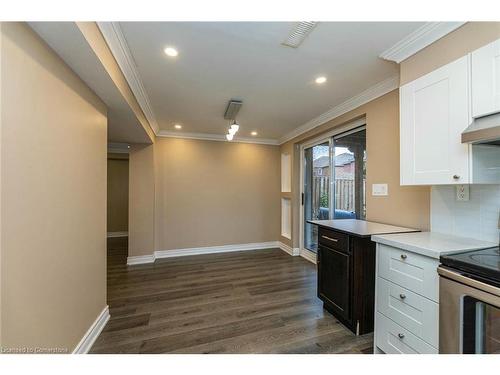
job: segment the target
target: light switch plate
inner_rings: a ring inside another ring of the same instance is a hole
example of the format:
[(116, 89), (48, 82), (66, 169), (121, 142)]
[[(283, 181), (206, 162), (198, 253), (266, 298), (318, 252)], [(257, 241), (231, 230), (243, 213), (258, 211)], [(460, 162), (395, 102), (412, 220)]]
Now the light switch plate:
[(388, 184), (372, 184), (372, 195), (375, 196), (388, 196)]
[(456, 201), (469, 201), (470, 197), (470, 194), (469, 185), (456, 185)]

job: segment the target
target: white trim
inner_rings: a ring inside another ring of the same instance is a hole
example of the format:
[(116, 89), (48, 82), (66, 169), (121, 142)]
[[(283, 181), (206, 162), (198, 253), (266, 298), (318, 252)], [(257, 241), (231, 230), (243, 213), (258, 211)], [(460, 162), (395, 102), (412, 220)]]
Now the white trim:
[(303, 149), (307, 148), (323, 143), (333, 137), (346, 133), (350, 131), (354, 131), (361, 127), (366, 126), (366, 117), (364, 116), (356, 120), (350, 121), (342, 125), (335, 127), (331, 130), (327, 132), (323, 133), (316, 137), (300, 144), (302, 150)]
[(151, 127), (156, 135), (159, 129), (150, 101), (139, 74), (132, 54), (130, 50), (125, 37), (118, 22), (96, 22), (104, 38), (117, 62), (141, 108)]
[(428, 22), (413, 32), (379, 55), (380, 58), (398, 63), (404, 60), (453, 31), (467, 23), (465, 22)]
[(153, 254), (149, 254), (151, 255), (135, 256), (131, 256), (127, 257), (127, 265), (136, 265), (141, 264), (154, 263), (155, 259), (155, 255)]
[(167, 250), (159, 250), (150, 255), (136, 256), (127, 257), (127, 265), (135, 265), (140, 264), (153, 263), (156, 259), (176, 257), (196, 255), (210, 254), (230, 252), (245, 251), (257, 250), (275, 248), (280, 248), (279, 241), (272, 241), (268, 242), (240, 244), (216, 246), (192, 248), (175, 249)]
[[(129, 47), (118, 22), (96, 22), (99, 28), (128, 83), (142, 110), (156, 136), (163, 137), (220, 141), (227, 141), (224, 134), (188, 133), (160, 130), (148, 96), (141, 79)], [(379, 83), (324, 113), (290, 132), (278, 140), (274, 139), (264, 139), (245, 137), (235, 138), (233, 142), (261, 144), (279, 145), (358, 107), (387, 93), (399, 87), (399, 76), (393, 76)]]
[(396, 89), (399, 88), (399, 76), (393, 76), (373, 86), (324, 113), (311, 120), (290, 132), (279, 140), (279, 144), (282, 144), (296, 137), (340, 116)]
[(231, 252), (256, 250), (274, 248), (278, 248), (279, 246), (278, 241), (270, 241), (272, 242), (253, 243), (241, 244), (205, 247), (165, 250), (155, 251), (154, 254), (155, 259), (175, 257), (195, 255), (208, 254)]
[(107, 232), (107, 238), (124, 237), (128, 237), (128, 232), (126, 231), (118, 231), (116, 232)]
[(311, 262), (315, 264), (317, 264), (317, 254), (316, 254), (311, 251), (303, 249), (301, 249), (300, 252), (300, 256)]
[[(189, 133), (185, 132), (177, 132), (164, 130), (160, 130), (149, 97), (141, 79), (135, 62), (125, 37), (118, 22), (96, 22), (103, 36), (136, 98), (139, 105), (151, 127), (156, 137), (167, 137), (187, 139), (192, 139), (222, 141), (227, 141), (224, 134)], [(233, 142), (263, 144), (279, 145), (278, 140), (270, 139), (243, 137), (234, 138)]]
[(278, 243), (279, 248), (285, 252), (292, 256), (298, 256), (300, 253), (300, 249), (298, 248), (293, 248), (286, 244), (280, 241)]
[[(164, 130), (160, 130), (156, 135), (159, 137), (164, 137), (186, 139), (208, 140), (215, 141), (221, 141), (228, 142), (225, 134), (196, 133), (182, 132), (168, 131)], [(272, 139), (257, 138), (241, 137), (235, 137), (231, 142), (243, 143), (264, 144), (275, 145), (279, 145), (278, 140)]]
[(109, 306), (106, 306), (99, 315), (82, 338), (73, 351), (73, 354), (84, 354), (88, 353), (94, 343), (102, 331), (106, 324), (110, 318), (109, 310)]

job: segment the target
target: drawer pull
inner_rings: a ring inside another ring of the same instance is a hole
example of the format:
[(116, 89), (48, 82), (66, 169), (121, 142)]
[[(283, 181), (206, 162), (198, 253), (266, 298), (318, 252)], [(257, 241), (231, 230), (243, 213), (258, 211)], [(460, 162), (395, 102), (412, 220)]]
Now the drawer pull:
[(328, 240), (335, 242), (338, 242), (338, 239), (336, 239), (323, 235), (321, 237)]
[(398, 333), (398, 337), (401, 339), (402, 339), (406, 336), (402, 333)]
[(406, 295), (404, 294), (400, 294), (400, 298), (403, 299), (407, 298), (406, 297)]
[(405, 254), (401, 254), (401, 259), (405, 260), (406, 258), (407, 260), (407, 255)]

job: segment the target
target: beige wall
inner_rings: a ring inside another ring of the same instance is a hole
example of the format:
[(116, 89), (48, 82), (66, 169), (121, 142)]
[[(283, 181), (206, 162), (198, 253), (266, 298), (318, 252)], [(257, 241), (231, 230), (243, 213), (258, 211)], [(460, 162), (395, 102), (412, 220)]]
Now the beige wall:
[(107, 169), (107, 232), (124, 232), (128, 231), (128, 200), (129, 178), (128, 180), (129, 169), (128, 154), (108, 154)]
[(400, 81), (401, 85), (409, 82), (465, 55), (470, 52), (499, 38), (500, 38), (500, 22), (470, 22), (432, 44), (404, 61), (400, 65)]
[[(398, 89), (355, 109), (312, 130), (280, 146), (283, 153), (293, 151), (292, 190), (292, 202), (293, 208), (292, 229), (293, 247), (299, 247), (299, 209), (298, 205), (300, 188), (299, 183), (299, 144), (310, 138), (331, 130), (350, 121), (366, 116), (367, 140), (367, 194), (366, 198), (367, 212), (367, 220), (422, 229), (429, 229), (430, 189), (427, 187), (404, 187), (399, 185), (399, 104)], [(385, 197), (375, 197), (370, 194), (372, 183), (387, 183), (389, 187), (389, 195)]]
[(167, 138), (157, 138), (155, 145), (156, 171), (156, 250), (163, 250), (275, 241), (279, 239), (280, 223), (279, 189), (280, 185), (280, 161), (279, 146)]
[(129, 156), (129, 243), (128, 253), (130, 256), (151, 255), (154, 251), (154, 235), (155, 193), (154, 145), (131, 145)]
[(1, 176), (1, 207), (2, 343), (2, 347), (56, 347), (72, 351), (106, 305), (106, 173), (107, 123), (105, 106), (69, 68), (32, 31), (26, 24), (5, 22), (2, 26), (1, 81), (2, 101), (1, 114), (2, 127), (1, 150), (2, 165)]
[(115, 59), (96, 22), (76, 22), (77, 26), (88, 43), (98, 58), (123, 97), (128, 104), (146, 133), (151, 143), (154, 141), (155, 135), (127, 81), (121, 69)]

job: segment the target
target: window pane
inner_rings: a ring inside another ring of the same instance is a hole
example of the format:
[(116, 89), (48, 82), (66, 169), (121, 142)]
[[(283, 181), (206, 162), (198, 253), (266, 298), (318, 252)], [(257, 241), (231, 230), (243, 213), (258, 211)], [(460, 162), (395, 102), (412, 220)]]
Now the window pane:
[(352, 218), (365, 219), (366, 213), (366, 130), (361, 130), (356, 132), (334, 138), (334, 185), (333, 189), (334, 193), (334, 219), (345, 219)]
[(317, 252), (317, 226), (307, 223), (307, 220), (327, 220), (330, 216), (329, 204), (330, 194), (330, 149), (329, 142), (326, 142), (304, 150), (305, 155), (304, 184), (304, 243), (305, 248), (314, 252)]

